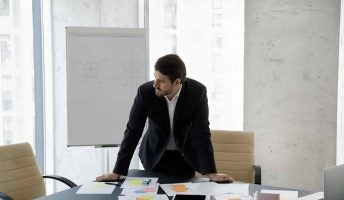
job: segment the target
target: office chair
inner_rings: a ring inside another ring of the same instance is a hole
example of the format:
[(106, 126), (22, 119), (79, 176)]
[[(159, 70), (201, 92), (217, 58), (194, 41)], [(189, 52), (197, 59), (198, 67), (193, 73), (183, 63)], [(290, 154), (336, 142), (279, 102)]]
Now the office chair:
[(42, 176), (36, 161), (35, 156), (31, 147), (29, 143), (22, 143), (18, 144), (15, 144), (0, 146), (0, 199), (9, 200), (16, 199), (14, 200), (35, 199), (46, 195), (45, 186), (43, 178), (49, 178), (54, 179), (60, 181), (64, 183), (70, 187), (78, 186), (71, 181), (65, 178), (60, 176), (50, 175)]
[(225, 173), (233, 177), (235, 181), (242, 182), (250, 183), (261, 184), (261, 167), (258, 165), (254, 165), (254, 135), (252, 132), (238, 131), (211, 130), (211, 137), (212, 143), (214, 150), (215, 161), (218, 173)]

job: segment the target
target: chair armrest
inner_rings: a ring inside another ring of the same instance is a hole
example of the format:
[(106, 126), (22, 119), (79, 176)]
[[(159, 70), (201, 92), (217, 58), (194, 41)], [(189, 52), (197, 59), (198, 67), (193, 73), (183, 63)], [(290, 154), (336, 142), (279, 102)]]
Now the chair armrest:
[(6, 194), (7, 193), (0, 192), (0, 199), (7, 200), (13, 200), (11, 197)]
[(64, 177), (56, 175), (43, 175), (43, 178), (48, 178), (57, 180), (64, 183), (65, 184), (72, 188), (73, 187), (77, 186), (75, 183), (68, 179)]
[(259, 165), (253, 165), (254, 173), (255, 184), (257, 184), (261, 185), (261, 166)]

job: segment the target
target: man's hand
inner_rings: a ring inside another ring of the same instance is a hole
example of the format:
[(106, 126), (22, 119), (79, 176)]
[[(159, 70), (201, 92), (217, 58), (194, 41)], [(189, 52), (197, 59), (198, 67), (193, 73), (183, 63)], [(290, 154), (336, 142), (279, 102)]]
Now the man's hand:
[(230, 176), (226, 174), (210, 173), (208, 174), (206, 174), (208, 178), (212, 181), (220, 183), (230, 183), (234, 181), (234, 179)]
[(107, 173), (105, 174), (104, 174), (100, 176), (96, 177), (96, 181), (115, 181), (120, 180), (118, 179), (122, 176), (121, 175), (114, 173)]

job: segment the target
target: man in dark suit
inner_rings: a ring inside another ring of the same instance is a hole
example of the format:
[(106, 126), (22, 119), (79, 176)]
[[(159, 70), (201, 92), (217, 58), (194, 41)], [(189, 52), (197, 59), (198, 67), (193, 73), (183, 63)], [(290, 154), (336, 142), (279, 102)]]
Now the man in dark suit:
[(226, 174), (218, 174), (216, 171), (212, 144), (210, 138), (208, 102), (206, 91), (206, 87), (197, 81), (186, 77), (186, 73), (185, 64), (178, 55), (172, 54), (168, 54), (158, 59), (155, 65), (155, 80), (142, 84), (139, 88), (132, 107), (122, 143), (119, 150), (116, 164), (113, 173), (105, 174), (96, 178), (97, 181), (115, 180), (119, 179), (121, 175), (127, 175), (130, 162), (136, 147), (141, 137), (148, 116), (148, 128), (141, 142), (139, 154), (142, 163), (145, 169), (170, 174), (176, 176), (193, 177), (196, 171), (207, 176), (212, 180), (218, 182), (226, 182), (233, 181), (232, 177)]

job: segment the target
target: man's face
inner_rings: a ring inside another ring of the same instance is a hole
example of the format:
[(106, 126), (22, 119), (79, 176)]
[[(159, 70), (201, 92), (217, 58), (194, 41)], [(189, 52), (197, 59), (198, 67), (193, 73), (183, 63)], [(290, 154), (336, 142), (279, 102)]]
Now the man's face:
[(163, 74), (158, 71), (155, 71), (154, 74), (155, 78), (153, 86), (155, 89), (155, 94), (160, 97), (165, 96), (166, 96), (176, 93), (174, 92), (178, 89), (177, 85), (178, 86), (180, 82), (179, 78), (172, 83), (168, 77), (169, 76), (167, 76)]

